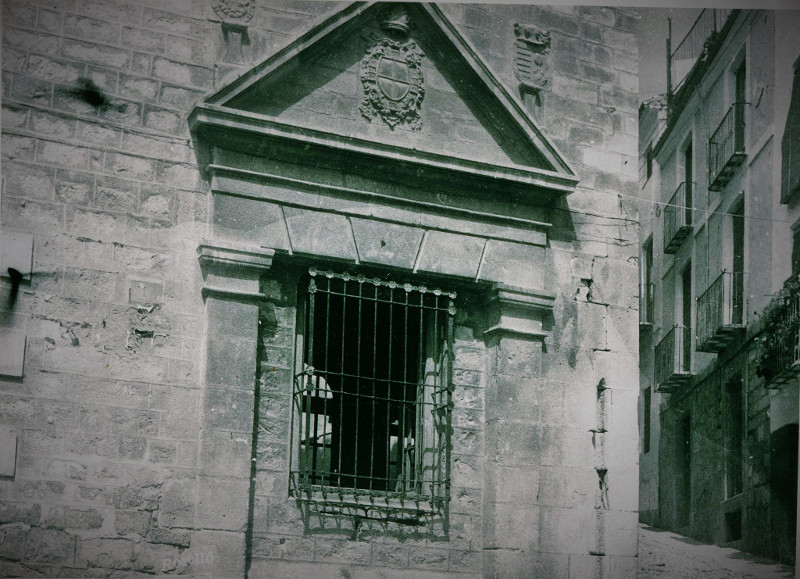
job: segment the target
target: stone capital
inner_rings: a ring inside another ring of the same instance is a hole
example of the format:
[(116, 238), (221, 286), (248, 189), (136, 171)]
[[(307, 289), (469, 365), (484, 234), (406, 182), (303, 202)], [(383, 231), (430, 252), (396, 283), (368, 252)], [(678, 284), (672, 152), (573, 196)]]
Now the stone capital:
[(489, 327), (483, 334), (512, 334), (518, 336), (541, 340), (550, 333), (546, 328), (554, 307), (555, 296), (541, 290), (534, 290), (516, 287), (497, 283), (489, 300)]
[(199, 260), (203, 276), (204, 282), (202, 291), (204, 296), (212, 294), (243, 298), (262, 298), (259, 285), (259, 278), (263, 273), (271, 268), (275, 251), (271, 249), (219, 241), (204, 241), (198, 247)]

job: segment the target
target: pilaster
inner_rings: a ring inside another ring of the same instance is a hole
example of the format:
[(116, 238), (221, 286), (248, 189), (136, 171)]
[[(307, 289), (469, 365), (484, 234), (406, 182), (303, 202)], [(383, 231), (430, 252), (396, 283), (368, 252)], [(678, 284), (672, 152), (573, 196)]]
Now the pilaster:
[(260, 292), (260, 277), (272, 266), (273, 250), (216, 241), (205, 241), (197, 248), (203, 276), (202, 292), (205, 299), (207, 324), (206, 341), (206, 369), (201, 422), (201, 446), (197, 527), (207, 530), (241, 533), (242, 540), (236, 543), (244, 550), (236, 556), (244, 562), (245, 534), (248, 522), (252, 450), (252, 438), (256, 385), (258, 322), (260, 303), (265, 296)]

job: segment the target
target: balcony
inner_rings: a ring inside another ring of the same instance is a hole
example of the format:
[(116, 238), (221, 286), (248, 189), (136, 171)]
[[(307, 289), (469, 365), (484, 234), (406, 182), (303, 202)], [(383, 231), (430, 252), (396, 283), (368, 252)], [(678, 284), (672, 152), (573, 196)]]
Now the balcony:
[(741, 273), (724, 271), (697, 300), (697, 310), (696, 351), (718, 353), (726, 348), (739, 337), (745, 328), (743, 321), (743, 277)]
[(733, 15), (739, 10), (723, 9), (703, 9), (689, 31), (673, 51), (672, 25), (670, 24), (667, 42), (667, 87), (668, 111), (671, 118), (682, 108), (691, 89), (682, 91), (685, 86), (693, 87), (696, 80), (713, 58), (720, 46)]
[(655, 348), (655, 367), (654, 376), (656, 384), (656, 391), (664, 393), (671, 393), (676, 391), (680, 386), (692, 380), (691, 365), (690, 335), (689, 328), (682, 326), (675, 326), (668, 332)]
[(744, 142), (744, 110), (746, 103), (733, 103), (710, 139), (708, 155), (709, 169), (709, 191), (721, 191), (732, 178), (738, 166), (742, 164), (746, 156)]
[(756, 371), (757, 375), (764, 377), (768, 387), (776, 387), (794, 380), (800, 372), (800, 277), (794, 275), (786, 283), (780, 292), (774, 297), (761, 316), (763, 326), (759, 343), (762, 350)]
[(640, 283), (639, 304), (639, 322), (640, 326), (652, 326), (654, 317), (654, 283)]
[(692, 230), (692, 200), (693, 182), (683, 182), (678, 187), (664, 210), (664, 253), (673, 254), (677, 252), (684, 240)]

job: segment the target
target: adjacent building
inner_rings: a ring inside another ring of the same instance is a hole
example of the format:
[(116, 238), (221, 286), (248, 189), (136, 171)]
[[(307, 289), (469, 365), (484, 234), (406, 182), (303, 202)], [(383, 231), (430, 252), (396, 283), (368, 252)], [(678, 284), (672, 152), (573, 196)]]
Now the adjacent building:
[(3, 3), (2, 218), (0, 375), (0, 574), (98, 577), (172, 575), (235, 577), (343, 576), (634, 577), (637, 551), (637, 86), (637, 14), (624, 8), (177, 0), (65, 0)]
[(640, 132), (643, 192), (653, 200), (652, 228), (643, 227), (640, 276), (645, 288), (640, 319), (642, 462), (641, 520), (705, 541), (732, 546), (792, 563), (796, 559), (798, 386), (795, 371), (800, 355), (797, 320), (797, 243), (792, 251), (792, 232), (797, 231), (796, 144), (797, 91), (791, 86), (799, 48), (790, 33), (799, 23), (793, 12), (704, 9), (685, 38), (668, 46), (668, 87), (665, 124), (658, 130), (658, 109), (645, 102), (639, 120), (649, 129)]

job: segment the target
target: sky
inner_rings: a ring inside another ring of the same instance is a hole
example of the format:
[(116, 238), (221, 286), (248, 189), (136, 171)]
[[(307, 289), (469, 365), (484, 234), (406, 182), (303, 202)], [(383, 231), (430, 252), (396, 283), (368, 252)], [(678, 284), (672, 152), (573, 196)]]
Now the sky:
[(666, 40), (668, 33), (668, 20), (672, 20), (673, 47), (677, 46), (687, 33), (700, 13), (700, 9), (694, 8), (643, 8), (640, 12), (641, 16), (639, 32), (640, 32), (640, 71), (639, 88), (640, 102), (650, 97), (666, 91)]

